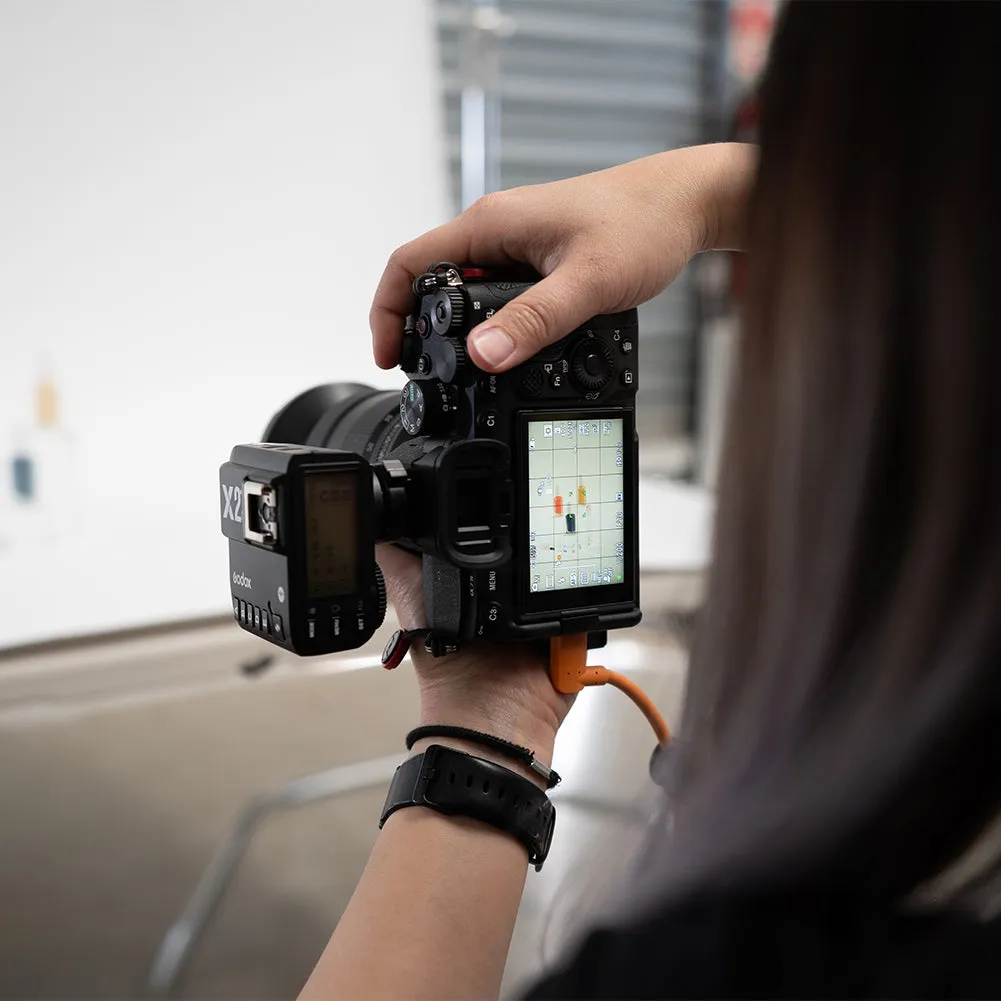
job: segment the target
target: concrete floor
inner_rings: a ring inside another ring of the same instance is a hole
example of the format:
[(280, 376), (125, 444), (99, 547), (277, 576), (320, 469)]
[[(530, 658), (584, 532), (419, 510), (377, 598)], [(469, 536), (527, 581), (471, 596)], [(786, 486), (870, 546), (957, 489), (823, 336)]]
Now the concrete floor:
[[(163, 933), (182, 908), (228, 825), (250, 798), (282, 782), (318, 770), (403, 752), (402, 736), (416, 720), (416, 690), (406, 665), (391, 676), (375, 664), (381, 638), (354, 657), (306, 662), (283, 658), (255, 677), (242, 672), (269, 650), (228, 623), (70, 650), (0, 657), (0, 999), (132, 998), (144, 995), (150, 961)], [(352, 891), (372, 844), (385, 787), (377, 787), (271, 817), (263, 824), (180, 984), (183, 997), (233, 999), (293, 997), (306, 977)], [(557, 796), (559, 818), (554, 849), (542, 874), (531, 873), (508, 966), (504, 993), (516, 992), (579, 931), (617, 877), (644, 825), (615, 811), (651, 801), (646, 766), (653, 740), (642, 718), (618, 692), (584, 692), (561, 733), (556, 764), (566, 779)], [(613, 636), (609, 649), (591, 660), (630, 669), (672, 719), (677, 715), (685, 661), (683, 650), (648, 610), (647, 625)], [(616, 842), (615, 858), (596, 847)]]

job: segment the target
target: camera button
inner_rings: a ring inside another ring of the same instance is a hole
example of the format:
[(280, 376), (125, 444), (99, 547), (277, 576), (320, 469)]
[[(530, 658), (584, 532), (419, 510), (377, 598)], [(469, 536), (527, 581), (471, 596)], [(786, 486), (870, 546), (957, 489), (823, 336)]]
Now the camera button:
[(579, 343), (572, 356), (570, 366), (574, 383), (584, 392), (598, 392), (605, 388), (613, 378), (615, 369), (614, 356), (611, 347), (599, 338), (587, 338)]
[(246, 625), (248, 620), (247, 615), (247, 603), (241, 599), (239, 603), (240, 607), (240, 620), (241, 624)]
[(633, 370), (629, 369), (624, 369), (621, 374), (621, 381), (623, 385), (628, 387), (634, 385), (635, 379)]
[(253, 610), (254, 628), (259, 631), (261, 627), (261, 610), (258, 606), (254, 606)]
[(261, 610), (261, 631), (267, 635), (270, 635), (271, 629), (269, 614), (267, 609), (262, 607)]
[(273, 631), (275, 636), (281, 638), (283, 637), (283, 621), (281, 615), (272, 612), (272, 623)]
[(551, 372), (549, 379), (549, 384), (551, 389), (556, 390), (563, 388), (565, 375), (561, 372)]
[(234, 597), (233, 600), (234, 617), (239, 621), (240, 615), (240, 606), (241, 602), (238, 598)]
[(488, 409), (480, 412), (477, 418), (477, 423), (480, 428), (489, 432), (493, 431), (497, 428), (498, 422), (498, 415), (496, 410)]
[(620, 351), (625, 355), (631, 355), (633, 350), (633, 343), (631, 338), (623, 337), (619, 343)]
[(529, 366), (523, 370), (520, 377), (519, 388), (522, 395), (534, 397), (538, 395), (543, 388), (545, 381), (544, 371), (538, 366)]
[(334, 615), (331, 620), (333, 635), (336, 638), (341, 636), (341, 617), (338, 615)]

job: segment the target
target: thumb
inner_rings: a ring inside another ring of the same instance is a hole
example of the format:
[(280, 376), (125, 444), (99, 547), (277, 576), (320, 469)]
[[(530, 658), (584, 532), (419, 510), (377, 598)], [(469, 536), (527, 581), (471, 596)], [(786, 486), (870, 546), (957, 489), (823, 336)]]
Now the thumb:
[(504, 371), (530, 358), (543, 348), (568, 334), (604, 308), (599, 298), (598, 281), (587, 281), (567, 262), (506, 305), (469, 334), (467, 343), (472, 359), (480, 369), (491, 372)]

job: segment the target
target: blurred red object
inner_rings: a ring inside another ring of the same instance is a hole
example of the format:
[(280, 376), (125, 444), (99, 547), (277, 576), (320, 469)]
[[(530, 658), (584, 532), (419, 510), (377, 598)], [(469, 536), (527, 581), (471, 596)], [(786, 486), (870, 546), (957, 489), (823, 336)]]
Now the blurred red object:
[(733, 0), (730, 6), (728, 30), (729, 38), (729, 61), (731, 70), (742, 82), (749, 83), (757, 77), (765, 61), (775, 18), (776, 0)]

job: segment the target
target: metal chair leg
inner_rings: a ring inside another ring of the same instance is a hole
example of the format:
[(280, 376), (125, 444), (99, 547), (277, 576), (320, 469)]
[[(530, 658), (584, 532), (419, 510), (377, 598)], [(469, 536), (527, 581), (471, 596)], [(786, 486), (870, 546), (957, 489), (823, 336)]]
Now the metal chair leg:
[(179, 916), (168, 929), (156, 952), (148, 979), (148, 995), (157, 998), (170, 997), (229, 885), (257, 827), (264, 818), (273, 813), (306, 805), (337, 796), (388, 783), (401, 761), (399, 754), (334, 768), (293, 780), (252, 800), (239, 815), (203, 872), (190, 899)]
[[(197, 946), (228, 888), (258, 826), (270, 814), (311, 804), (322, 800), (388, 783), (401, 761), (399, 754), (359, 763), (337, 767), (295, 779), (252, 800), (238, 816), (202, 873), (190, 898), (179, 916), (167, 930), (156, 952), (147, 981), (148, 997), (167, 998), (173, 996)], [(646, 814), (629, 805), (604, 802), (600, 799), (555, 791), (553, 800), (595, 813), (617, 815), (627, 820), (640, 821), (648, 819)]]

